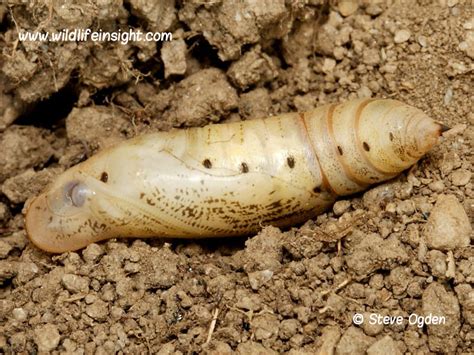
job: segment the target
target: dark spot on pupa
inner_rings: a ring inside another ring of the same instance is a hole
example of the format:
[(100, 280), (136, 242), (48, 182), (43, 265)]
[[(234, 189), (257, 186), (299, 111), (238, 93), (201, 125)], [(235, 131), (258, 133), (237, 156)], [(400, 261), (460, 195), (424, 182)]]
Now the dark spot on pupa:
[(322, 191), (320, 186), (317, 186), (313, 188), (313, 192), (316, 193), (321, 193), (321, 191)]
[(342, 156), (343, 155), (343, 151), (341, 146), (338, 145), (337, 147), (338, 153)]
[(295, 164), (295, 161), (293, 157), (292, 156), (288, 156), (290, 157), (287, 157), (287, 163), (288, 165), (291, 169), (294, 168)]
[(389, 132), (389, 137), (390, 141), (393, 141), (394, 140), (394, 136), (392, 132)]
[(140, 199), (142, 199), (145, 195), (145, 193), (141, 192), (140, 195)]
[(369, 150), (370, 152), (370, 147), (367, 142), (363, 142), (363, 146), (364, 150), (368, 152)]
[(202, 163), (205, 168), (210, 169), (212, 166), (212, 164), (210, 160), (206, 158), (207, 159), (204, 159)]
[(108, 179), (108, 173), (104, 171), (105, 172), (102, 172), (100, 179), (102, 182), (107, 183)]
[(155, 203), (149, 198), (146, 199), (147, 204), (151, 206), (155, 206)]
[(248, 163), (242, 162), (241, 165), (241, 169), (240, 169), (242, 173), (247, 173), (249, 172), (249, 168), (247, 164)]
[(278, 200), (276, 201), (275, 201), (268, 205), (268, 208), (273, 209), (277, 208), (282, 206), (281, 201), (282, 200)]

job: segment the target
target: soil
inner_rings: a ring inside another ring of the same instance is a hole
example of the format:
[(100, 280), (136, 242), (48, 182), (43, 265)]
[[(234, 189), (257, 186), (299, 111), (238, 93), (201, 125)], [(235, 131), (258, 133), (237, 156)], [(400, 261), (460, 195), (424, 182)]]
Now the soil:
[[(36, 353), (71, 354), (147, 353), (160, 354), (273, 354), (383, 354), (474, 353), (474, 257), (472, 223), (474, 214), (473, 171), (473, 125), (474, 13), (471, 1), (451, 0), (405, 2), (391, 1), (273, 1), (209, 2), (136, 0), (91, 2), (9, 1), (0, 3), (0, 352), (8, 354)], [(141, 133), (256, 118), (297, 110), (304, 111), (322, 104), (366, 96), (397, 99), (418, 107), (451, 128), (425, 158), (397, 179), (336, 203), (332, 210), (288, 231), (266, 226), (258, 235), (246, 238), (193, 241), (112, 240), (75, 252), (52, 256), (32, 246), (25, 237), (23, 203), (43, 189), (57, 174), (108, 146)], [(130, 27), (144, 31), (172, 31), (172, 42), (18, 42), (18, 31), (59, 31), (63, 29), (126, 30)], [(409, 315), (446, 317), (443, 324), (408, 324)], [(369, 323), (371, 315), (403, 317), (403, 322)], [(358, 313), (366, 317), (361, 325), (352, 319)]]

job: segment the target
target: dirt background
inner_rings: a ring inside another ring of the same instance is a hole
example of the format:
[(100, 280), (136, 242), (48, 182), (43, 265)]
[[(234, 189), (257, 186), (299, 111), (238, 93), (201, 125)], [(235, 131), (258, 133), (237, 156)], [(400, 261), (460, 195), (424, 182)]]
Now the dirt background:
[[(0, 5), (0, 352), (8, 354), (34, 353), (73, 354), (147, 353), (170, 354), (275, 354), (383, 354), (474, 353), (474, 256), (472, 227), (474, 200), (472, 180), (474, 121), (473, 107), (474, 29), (473, 5), (470, 1), (452, 0), (430, 1), (272, 1), (206, 2), (133, 0), (79, 1), (10, 1)], [(395, 98), (418, 107), (453, 128), (418, 165), (394, 181), (336, 203), (332, 210), (297, 228), (284, 231), (268, 226), (255, 237), (205, 241), (116, 240), (91, 245), (82, 251), (53, 256), (36, 249), (26, 239), (22, 210), (25, 201), (43, 189), (57, 174), (107, 146), (140, 133), (219, 122), (252, 119), (295, 110), (305, 111), (320, 104), (367, 96)], [(173, 42), (96, 43), (92, 42), (18, 42), (18, 30), (59, 31), (63, 29), (125, 30), (130, 27), (144, 31), (172, 31)], [(351, 319), (355, 313), (406, 317), (402, 325), (355, 325)], [(406, 319), (411, 314), (446, 316), (446, 325), (408, 325)]]

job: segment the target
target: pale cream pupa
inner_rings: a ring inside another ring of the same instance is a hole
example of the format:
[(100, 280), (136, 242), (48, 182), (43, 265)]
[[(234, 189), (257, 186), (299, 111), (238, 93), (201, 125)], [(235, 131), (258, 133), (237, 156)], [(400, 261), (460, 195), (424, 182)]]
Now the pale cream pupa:
[(326, 210), (337, 198), (364, 190), (369, 186), (392, 178), (415, 163), (436, 144), (443, 128), (420, 110), (395, 100), (377, 99), (362, 99), (339, 104), (326, 105), (306, 113), (291, 113), (263, 119), (163, 132), (140, 136), (103, 151), (66, 171), (27, 207), (26, 227), (29, 238), (38, 247), (49, 252), (58, 253), (80, 249), (91, 243), (115, 237), (168, 237), (191, 238), (237, 236), (258, 232), (262, 225), (288, 226), (303, 222)]

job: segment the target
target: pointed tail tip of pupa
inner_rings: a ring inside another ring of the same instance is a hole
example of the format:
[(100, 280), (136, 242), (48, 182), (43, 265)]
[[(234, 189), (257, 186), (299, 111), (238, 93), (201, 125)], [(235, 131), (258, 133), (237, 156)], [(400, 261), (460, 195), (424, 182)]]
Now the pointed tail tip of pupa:
[(448, 126), (443, 124), (444, 123), (437, 122), (437, 123), (440, 127), (440, 132), (443, 133), (448, 131), (451, 130), (451, 127)]

